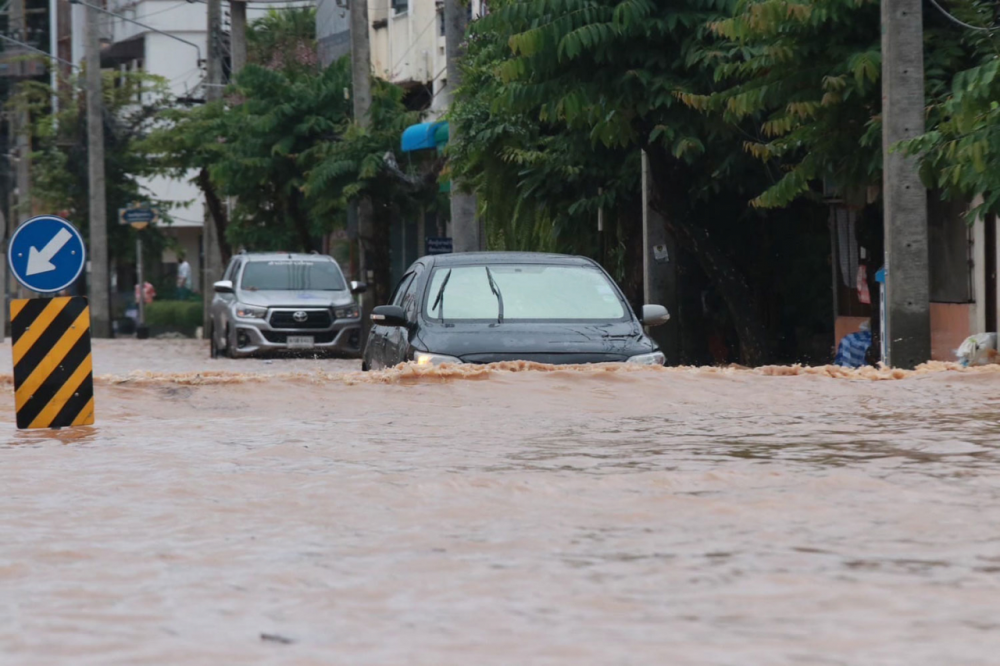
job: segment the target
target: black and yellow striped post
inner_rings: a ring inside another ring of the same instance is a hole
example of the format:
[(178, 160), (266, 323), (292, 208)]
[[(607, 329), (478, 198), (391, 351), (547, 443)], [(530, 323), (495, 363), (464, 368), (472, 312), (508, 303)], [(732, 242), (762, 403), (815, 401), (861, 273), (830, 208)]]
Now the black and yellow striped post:
[(83, 297), (60, 297), (12, 300), (11, 309), (16, 420), (18, 429), (55, 428), (94, 424), (93, 377), (90, 332), (90, 317), (87, 299)]

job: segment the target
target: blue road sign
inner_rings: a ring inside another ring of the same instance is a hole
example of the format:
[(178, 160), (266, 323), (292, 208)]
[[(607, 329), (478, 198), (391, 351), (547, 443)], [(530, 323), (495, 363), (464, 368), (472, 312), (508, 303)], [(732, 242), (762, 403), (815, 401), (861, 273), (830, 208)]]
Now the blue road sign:
[(159, 209), (150, 207), (148, 204), (139, 204), (126, 208), (119, 208), (119, 218), (121, 223), (141, 227), (143, 227), (149, 224), (154, 224), (159, 221)]
[(425, 241), (425, 254), (430, 255), (453, 253), (453, 245), (452, 238), (448, 237), (427, 237)]
[(68, 222), (58, 217), (45, 215), (30, 219), (17, 228), (9, 242), (8, 260), (13, 276), (25, 287), (38, 293), (56, 293), (68, 287), (80, 276), (85, 264), (86, 253), (82, 235)]

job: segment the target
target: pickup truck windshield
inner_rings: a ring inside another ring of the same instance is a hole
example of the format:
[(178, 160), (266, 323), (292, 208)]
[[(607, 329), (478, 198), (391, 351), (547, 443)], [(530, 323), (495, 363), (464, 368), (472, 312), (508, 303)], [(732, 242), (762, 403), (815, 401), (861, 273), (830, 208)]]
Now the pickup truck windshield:
[[(503, 304), (503, 321), (530, 320), (619, 320), (626, 316), (625, 307), (615, 287), (600, 270), (588, 266), (520, 264), (490, 264), (488, 272), (485, 265), (437, 268), (431, 276), (424, 314), (430, 319), (458, 320), (500, 320), (499, 306)], [(435, 306), (436, 295), (440, 293), (443, 285), (444, 291), (439, 303)], [(444, 281), (450, 271), (451, 276), (446, 285)]]
[(331, 261), (285, 260), (270, 260), (268, 261), (250, 261), (243, 271), (241, 288), (250, 291), (273, 290), (285, 290), (306, 291), (313, 290), (324, 291), (345, 290), (346, 286), (339, 268)]

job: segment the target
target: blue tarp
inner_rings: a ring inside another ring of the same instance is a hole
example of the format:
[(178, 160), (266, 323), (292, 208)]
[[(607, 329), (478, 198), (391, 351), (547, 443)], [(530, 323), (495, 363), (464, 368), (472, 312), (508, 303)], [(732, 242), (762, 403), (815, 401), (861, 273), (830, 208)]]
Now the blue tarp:
[(445, 120), (427, 123), (420, 123), (409, 127), (403, 132), (401, 142), (401, 151), (406, 152), (427, 149), (435, 149), (447, 143), (448, 124)]

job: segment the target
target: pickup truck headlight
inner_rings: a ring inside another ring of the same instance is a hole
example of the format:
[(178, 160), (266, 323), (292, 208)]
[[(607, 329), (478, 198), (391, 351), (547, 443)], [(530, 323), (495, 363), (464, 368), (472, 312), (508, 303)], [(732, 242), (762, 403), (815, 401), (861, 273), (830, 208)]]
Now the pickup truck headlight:
[(243, 304), (237, 304), (236, 309), (236, 316), (242, 318), (264, 318), (267, 313), (267, 308), (254, 306)]
[(419, 365), (425, 366), (428, 365), (440, 365), (445, 363), (454, 364), (462, 364), (461, 360), (455, 357), (451, 356), (426, 352), (416, 351), (414, 354), (414, 361)]
[(352, 305), (339, 308), (336, 309), (334, 313), (336, 319), (356, 319), (360, 317), (360, 308), (356, 305)]
[(651, 366), (663, 366), (665, 362), (665, 357), (663, 353), (659, 352), (654, 352), (647, 354), (643, 354), (630, 357), (627, 361), (627, 363)]

